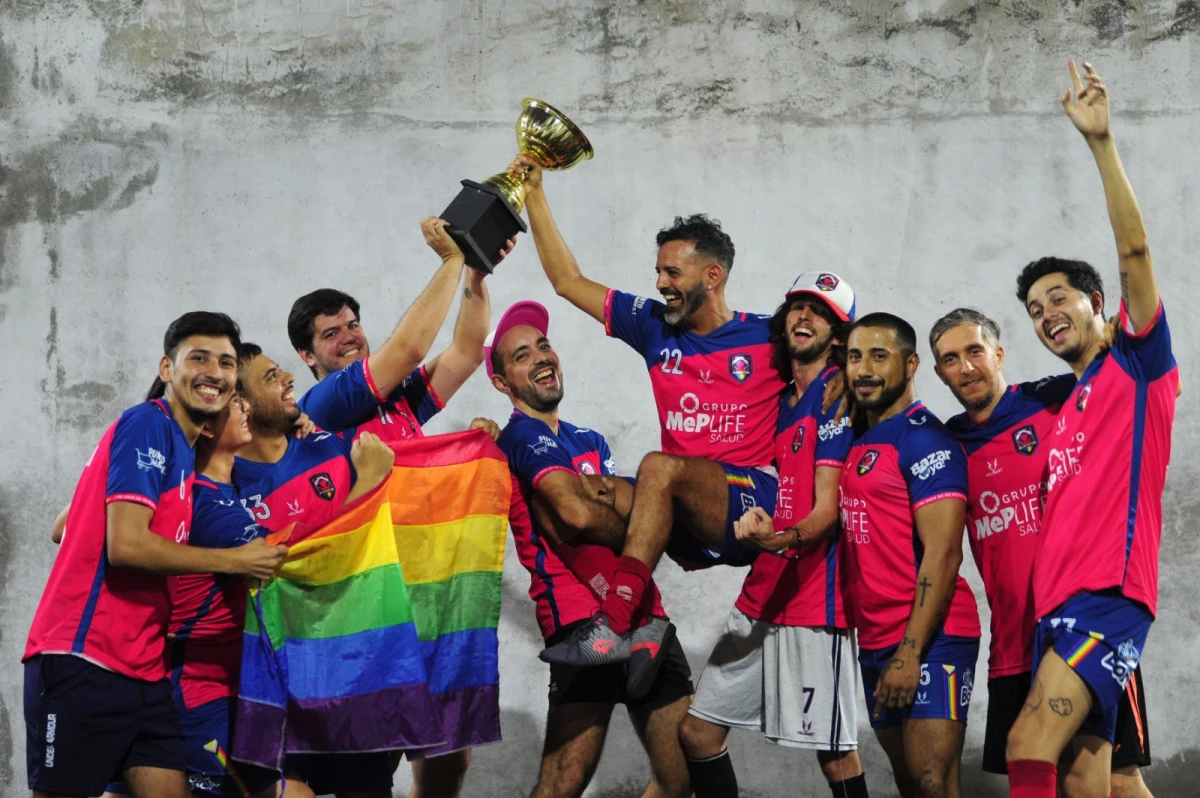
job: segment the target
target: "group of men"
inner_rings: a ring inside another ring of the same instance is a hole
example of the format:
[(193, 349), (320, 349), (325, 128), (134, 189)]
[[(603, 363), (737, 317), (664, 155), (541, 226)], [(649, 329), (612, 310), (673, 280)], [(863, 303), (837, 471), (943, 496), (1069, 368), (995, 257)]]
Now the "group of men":
[[(780, 746), (812, 750), (834, 796), (868, 796), (857, 740), (859, 689), (902, 796), (961, 796), (960, 761), (981, 636), (975, 598), (959, 571), (965, 527), (992, 611), (984, 770), (1007, 774), (1013, 798), (1148, 795), (1137, 768), (1150, 762), (1138, 663), (1156, 607), (1161, 505), (1178, 377), (1140, 213), (1108, 128), (1107, 89), (1088, 64), (1063, 105), (1096, 157), (1118, 250), (1121, 288), (1119, 324), (1105, 329), (1103, 286), (1095, 268), (1078, 261), (1042, 257), (1019, 273), (1017, 294), (1042, 342), (1072, 373), (1009, 387), (996, 322), (964, 307), (941, 317), (928, 335), (937, 374), (965, 409), (944, 425), (915, 398), (918, 337), (906, 320), (882, 311), (859, 316), (854, 289), (831, 269), (802, 272), (771, 316), (734, 312), (724, 301), (735, 247), (718, 223), (702, 215), (680, 218), (657, 235), (657, 301), (606, 288), (584, 276), (553, 221), (536, 161), (520, 155), (509, 168), (524, 179), (528, 216), (539, 259), (555, 291), (642, 355), (658, 407), (663, 445), (623, 479), (603, 434), (559, 418), (565, 382), (543, 305), (519, 301), (490, 332), (483, 274), (469, 269), (451, 349), (422, 365), (464, 273), (462, 256), (437, 219), (423, 221), (424, 236), (444, 264), (380, 350), (369, 354), (353, 298), (325, 289), (296, 300), (288, 335), (318, 383), (297, 403), (289, 376), (220, 314), (188, 313), (169, 328), (152, 399), (125, 412), (101, 440), (65, 513), (66, 531), (26, 648), (26, 713), (29, 784), (38, 796), (92, 796), (107, 788), (146, 796), (211, 795), (237, 794), (205, 743), (228, 739), (247, 578), (268, 578), (287, 550), (261, 539), (297, 520), (318, 525), (387, 476), (394, 444), (415, 436), (479, 365), (514, 407), (504, 429), (479, 418), (508, 458), (514, 484), (510, 522), (551, 667), (546, 734), (535, 796), (580, 796), (594, 774), (614, 706), (625, 704), (651, 764), (646, 796), (737, 796), (737, 778), (725, 743), (731, 727), (758, 731)], [(741, 593), (696, 687), (652, 573), (665, 553), (690, 572), (719, 565), (750, 566)], [(397, 757), (382, 754), (292, 756), (285, 764), (286, 794), (388, 795)], [(414, 795), (455, 795), (461, 785), (469, 751), (414, 757)], [(257, 795), (278, 795), (281, 774), (238, 768)]]

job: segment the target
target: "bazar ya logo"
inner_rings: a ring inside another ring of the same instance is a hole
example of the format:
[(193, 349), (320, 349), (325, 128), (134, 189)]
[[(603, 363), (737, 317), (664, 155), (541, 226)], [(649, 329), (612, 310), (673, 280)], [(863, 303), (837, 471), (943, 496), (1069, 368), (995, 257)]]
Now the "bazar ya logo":
[(820, 426), (818, 430), (818, 437), (820, 441), (825, 442), (830, 440), (849, 429), (849, 418), (848, 416), (839, 421), (835, 420), (831, 420)]
[(753, 372), (753, 367), (751, 355), (738, 353), (729, 356), (729, 370), (731, 375), (739, 382), (744, 382), (750, 378)]
[(943, 468), (951, 460), (951, 454), (950, 450), (940, 450), (931, 453), (910, 467), (911, 474), (923, 481), (928, 479)]
[(1012, 441), (1017, 452), (1026, 455), (1031, 455), (1036, 451), (1038, 444), (1038, 439), (1035, 426), (1030, 424), (1017, 429), (1012, 434)]
[(323, 472), (310, 477), (310, 482), (317, 496), (323, 500), (330, 501), (334, 498), (336, 492), (335, 485), (333, 481), (328, 473)]
[(839, 279), (834, 275), (827, 273), (821, 273), (816, 280), (816, 287), (823, 292), (831, 292), (835, 290), (839, 284)]
[(679, 401), (680, 411), (667, 410), (665, 427), (669, 431), (696, 433), (709, 433), (709, 442), (735, 442), (745, 439), (745, 415), (741, 412), (747, 409), (746, 403), (704, 403), (695, 393), (687, 392), (681, 396)]
[(878, 460), (879, 452), (873, 449), (867, 451), (860, 460), (857, 466), (857, 475), (864, 476), (870, 472)]

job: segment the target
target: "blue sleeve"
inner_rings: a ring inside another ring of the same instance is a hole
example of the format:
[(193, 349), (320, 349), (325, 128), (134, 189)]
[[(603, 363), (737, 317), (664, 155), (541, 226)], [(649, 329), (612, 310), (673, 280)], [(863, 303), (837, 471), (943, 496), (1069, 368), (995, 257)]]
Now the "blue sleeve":
[(418, 423), (424, 425), (445, 407), (429, 383), (427, 371), (424, 366), (420, 366), (411, 373), (388, 398), (395, 400), (404, 399), (414, 414)]
[(193, 509), (193, 519), (189, 542), (193, 546), (209, 548), (227, 548), (241, 545), (259, 537), (265, 537), (268, 531), (253, 520), (253, 515), (236, 500), (222, 500), (217, 492), (206, 488), (200, 488)]
[(155, 507), (167, 484), (167, 469), (171, 456), (172, 437), (171, 420), (156, 408), (139, 407), (126, 412), (117, 423), (110, 446), (106, 496), (109, 501), (131, 501)]
[(662, 324), (656, 317), (656, 308), (661, 308), (662, 304), (650, 299), (610, 289), (605, 306), (605, 328), (608, 335), (623, 341), (640, 354), (646, 355), (653, 339), (652, 332)]
[(1172, 349), (1171, 336), (1163, 304), (1160, 302), (1155, 318), (1136, 335), (1131, 332), (1123, 300), (1120, 309), (1121, 328), (1112, 347), (1112, 355), (1126, 372), (1136, 380), (1149, 383), (1161, 378), (1177, 366)]
[(597, 449), (601, 462), (601, 469), (603, 474), (614, 476), (618, 474), (616, 467), (615, 460), (605, 438), (598, 433), (594, 433), (597, 439)]
[(367, 421), (375, 414), (381, 402), (376, 396), (369, 384), (364, 369), (365, 359), (351, 364), (340, 371), (328, 375), (311, 387), (299, 403), (301, 410), (307, 414), (319, 428), (335, 432), (358, 426)]
[(1077, 381), (1073, 373), (1069, 373), (1052, 377), (1048, 377), (1036, 382), (1021, 383), (1020, 389), (1023, 394), (1048, 407), (1059, 406), (1065, 403), (1074, 389)]
[(545, 427), (539, 423), (521, 422), (510, 423), (501, 439), (502, 447), (507, 454), (511, 471), (529, 485), (534, 486), (541, 477), (553, 470), (567, 470), (573, 474), (577, 473), (571, 458), (546, 431)]
[(835, 420), (837, 409), (836, 405), (827, 412), (818, 411), (817, 420), (818, 437), (815, 449), (816, 466), (839, 467), (845, 462), (853, 442), (853, 433), (849, 423), (849, 413), (839, 422)]
[(918, 418), (924, 418), (925, 422), (909, 429), (900, 452), (900, 463), (909, 491), (911, 505), (914, 509), (925, 504), (947, 498), (967, 498), (967, 459), (962, 447), (930, 414), (911, 417), (910, 422)]

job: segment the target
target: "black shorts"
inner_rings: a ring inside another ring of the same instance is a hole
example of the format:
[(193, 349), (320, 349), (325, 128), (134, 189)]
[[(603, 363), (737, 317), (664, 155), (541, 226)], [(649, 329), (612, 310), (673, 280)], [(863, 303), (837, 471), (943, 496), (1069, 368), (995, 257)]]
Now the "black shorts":
[[(312, 754), (291, 754), (286, 757), (285, 765), (286, 775), (305, 782), (317, 796), (345, 792), (392, 791), (394, 763), (388, 751), (383, 752)], [(279, 774), (259, 767), (243, 763), (235, 763), (236, 768), (252, 792), (262, 791), (279, 780)]]
[(24, 690), (28, 784), (30, 789), (65, 795), (98, 795), (127, 768), (141, 766), (186, 771), (184, 741), (169, 679), (148, 682), (124, 676), (72, 655), (50, 654), (35, 656), (25, 663)]
[[(982, 767), (985, 772), (1007, 774), (1005, 753), (1008, 733), (1018, 716), (1031, 687), (1031, 673), (1022, 673), (988, 680), (989, 700)], [(1141, 670), (1139, 666), (1129, 681), (1119, 704), (1115, 743), (1113, 747), (1112, 769), (1132, 766), (1145, 767), (1150, 765), (1150, 743)]]
[[(551, 665), (548, 700), (549, 710), (564, 704), (594, 703), (610, 705), (625, 704), (629, 710), (654, 709), (665, 706), (694, 693), (690, 669), (680, 642), (675, 638), (660, 666), (655, 684), (643, 698), (637, 701), (628, 700), (626, 690), (627, 672), (624, 663), (586, 668)], [(559, 630), (546, 643), (550, 647), (568, 636), (577, 624), (571, 624)], [(589, 619), (576, 623), (590, 623)]]

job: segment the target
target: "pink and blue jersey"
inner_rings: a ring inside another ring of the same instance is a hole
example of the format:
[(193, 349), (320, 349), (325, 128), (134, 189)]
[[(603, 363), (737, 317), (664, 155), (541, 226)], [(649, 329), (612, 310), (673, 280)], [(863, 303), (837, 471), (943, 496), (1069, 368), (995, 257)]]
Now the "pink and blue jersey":
[(989, 679), (1032, 671), (1035, 624), (1032, 590), (1032, 574), (1038, 547), (1045, 491), (1046, 445), (1060, 408), (1076, 383), (1073, 373), (1009, 387), (985, 423), (976, 426), (964, 412), (949, 419), (946, 425), (966, 450), (968, 463), (969, 493), (967, 522), (969, 543), (992, 611)]
[(1161, 302), (1153, 320), (1136, 335), (1131, 332), (1124, 301), (1120, 309), (1121, 330), (1109, 351), (1092, 360), (1065, 404), (1047, 440), (1047, 492), (1040, 547), (1034, 568), (1033, 582), (1036, 616), (1042, 619), (1075, 594), (1117, 588), (1128, 599), (1141, 603), (1153, 614), (1157, 606), (1158, 557), (1162, 528), (1162, 496), (1169, 459), (1179, 372), (1172, 351), (1170, 332)]
[[(760, 556), (754, 561), (735, 606), (749, 617), (777, 625), (848, 628), (844, 610), (842, 577), (839, 567), (839, 537), (836, 532), (822, 543), (801, 549), (797, 557)], [(842, 468), (853, 439), (847, 420), (835, 421), (836, 407), (825, 413), (821, 409), (825, 386), (840, 370), (829, 366), (793, 405), (793, 390), (781, 397), (774, 447), (774, 463), (780, 475), (773, 524), (777, 531), (790, 527), (806, 518), (815, 506), (814, 479), (817, 467)]]
[(323, 378), (305, 393), (298, 405), (313, 421), (318, 428), (338, 432), (357, 427), (356, 435), (369, 431), (389, 443), (425, 436), (421, 426), (426, 423), (445, 406), (430, 384), (425, 366), (418, 367), (389, 395), (385, 395), (378, 389), (369, 369), (367, 357)]
[(284, 456), (274, 464), (254, 462), (240, 458), (235, 459), (233, 479), (237, 489), (240, 503), (251, 520), (273, 533), (293, 524), (313, 531), (329, 521), (341, 510), (356, 478), (356, 474), (350, 458), (350, 432), (345, 438), (328, 432), (319, 431), (303, 439), (291, 438)]
[[(921, 402), (917, 402), (862, 434), (851, 447), (842, 470), (840, 508), (853, 617), (862, 649), (880, 649), (900, 643), (915, 602), (917, 577), (924, 550), (916, 525), (915, 512), (926, 505), (949, 499), (967, 500), (967, 463), (963, 448)], [(942, 629), (945, 635), (959, 637), (979, 637), (981, 633), (975, 599), (963, 576), (956, 574), (955, 587)]]
[(39, 654), (72, 654), (131, 678), (154, 682), (167, 677), (166, 634), (171, 609), (167, 577), (138, 570), (112, 567), (107, 558), (107, 506), (114, 502), (131, 502), (151, 508), (150, 532), (177, 543), (187, 544), (191, 532), (194, 470), (194, 450), (163, 399), (144, 402), (125, 411), (107, 430), (85, 466), (72, 499), (64, 535), (30, 631), (23, 661)]
[[(230, 575), (190, 574), (170, 578), (172, 609), (170, 626), (172, 678), (176, 681), (183, 709), (189, 710), (213, 700), (236, 697), (240, 665), (247, 588), (245, 578)], [(197, 476), (193, 492), (194, 503), (190, 545), (208, 548), (232, 548), (266, 535), (267, 531), (249, 516), (232, 485)]]
[[(560, 421), (557, 434), (543, 421), (514, 410), (497, 443), (508, 459), (514, 482), (514, 493), (510, 521), (519, 560), (531, 575), (530, 598), (534, 600), (539, 626), (545, 639), (569, 624), (589, 618), (598, 611), (617, 563), (617, 555), (607, 547), (588, 543), (553, 546), (538, 529), (530, 511), (536, 486), (547, 475), (557, 471), (578, 475), (616, 475), (614, 461), (606, 440), (597, 432)], [(643, 608), (647, 614), (665, 617), (657, 587), (646, 590)]]
[(664, 319), (664, 303), (609, 289), (604, 310), (606, 333), (625, 342), (642, 356), (648, 369), (660, 418), (662, 451), (669, 454), (700, 457), (736, 466), (762, 468), (771, 466), (779, 397), (785, 385), (773, 364), (767, 317), (737, 312), (731, 321), (704, 336), (670, 325)]

